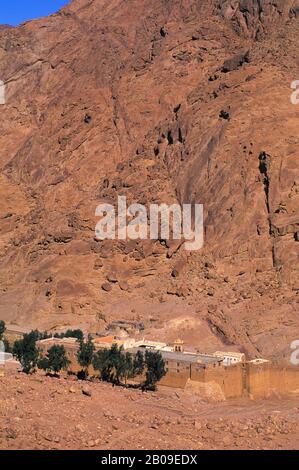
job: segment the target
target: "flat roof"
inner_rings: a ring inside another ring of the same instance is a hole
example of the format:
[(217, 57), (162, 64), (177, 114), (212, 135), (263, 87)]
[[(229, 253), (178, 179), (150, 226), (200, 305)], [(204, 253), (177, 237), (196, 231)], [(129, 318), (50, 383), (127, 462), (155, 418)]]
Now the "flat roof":
[(19, 325), (6, 324), (6, 332), (9, 333), (26, 334), (31, 332), (33, 330), (31, 329), (30, 329), (18, 326)]
[(167, 346), (167, 344), (166, 343), (153, 340), (141, 339), (143, 340), (140, 340), (136, 341), (136, 343), (139, 347), (143, 345), (146, 346)]
[(224, 351), (217, 351), (213, 354), (216, 356), (226, 356), (237, 357), (241, 357), (245, 356), (245, 354), (240, 352)]
[(160, 351), (163, 358), (166, 359), (175, 360), (179, 362), (191, 362), (206, 363), (204, 364), (219, 362), (219, 359), (211, 355), (198, 354), (194, 353), (194, 354), (190, 353), (176, 352)]
[(68, 337), (60, 338), (53, 337), (44, 339), (38, 341), (38, 343), (43, 343), (41, 344), (53, 342), (56, 343), (70, 343), (72, 344), (77, 342), (79, 340), (76, 338), (72, 337)]
[[(211, 355), (197, 354), (179, 352), (175, 352), (159, 350), (161, 355), (164, 360), (171, 360), (179, 362), (196, 363), (210, 364), (211, 363), (218, 363), (219, 359), (216, 357)], [(135, 353), (139, 351), (144, 352), (143, 348), (135, 348), (129, 349), (130, 352)]]

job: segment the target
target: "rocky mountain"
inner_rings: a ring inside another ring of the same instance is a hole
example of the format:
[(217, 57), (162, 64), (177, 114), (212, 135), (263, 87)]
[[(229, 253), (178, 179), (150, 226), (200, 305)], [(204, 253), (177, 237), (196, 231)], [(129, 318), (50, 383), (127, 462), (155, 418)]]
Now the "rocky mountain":
[(5, 24), (0, 24), (0, 31), (2, 31), (9, 28), (12, 28), (12, 26)]
[[(0, 31), (0, 79), (5, 82), (6, 104), (1, 106), (0, 137), (0, 281), (0, 318), (21, 326), (48, 328), (78, 325), (97, 331), (104, 330), (112, 319), (142, 320), (149, 335), (171, 340), (179, 336), (200, 349), (208, 351), (222, 347), (243, 349), (250, 355), (289, 360), (291, 342), (299, 337), (298, 300), (299, 238), (298, 125), (299, 107), (291, 103), (291, 83), (298, 78), (299, 0), (74, 0), (57, 14)], [(204, 203), (205, 246), (202, 250), (191, 252), (169, 240), (99, 241), (95, 239), (95, 209), (100, 202), (115, 203), (118, 195), (125, 195), (130, 203)]]

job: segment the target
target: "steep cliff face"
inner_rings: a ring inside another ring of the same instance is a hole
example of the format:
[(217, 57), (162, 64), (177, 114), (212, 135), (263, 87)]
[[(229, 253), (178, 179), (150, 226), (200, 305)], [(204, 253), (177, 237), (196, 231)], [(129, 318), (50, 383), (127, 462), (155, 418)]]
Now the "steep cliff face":
[[(0, 79), (6, 83), (6, 104), (1, 106), (0, 139), (1, 184), (0, 188), (1, 276), (0, 317), (20, 324), (48, 326), (79, 324), (100, 330), (113, 318), (141, 319), (150, 333), (173, 337), (179, 334), (208, 350), (223, 343), (245, 348), (251, 355), (288, 356), (289, 343), (299, 335), (299, 324), (297, 316), (299, 219), (298, 214), (298, 106), (291, 104), (291, 82), (298, 79), (298, 1), (236, 1), (118, 0), (76, 0), (53, 16), (0, 32)], [(129, 202), (149, 203), (156, 202), (203, 202), (205, 213), (205, 245), (203, 250), (189, 254), (180, 246), (167, 241), (94, 241), (95, 209), (99, 202), (116, 202), (118, 195), (126, 195)]]
[(284, 24), (287, 20), (298, 16), (299, 10), (299, 4), (298, 0), (280, 0), (276, 1), (268, 0), (221, 0), (217, 2), (216, 9), (220, 12), (221, 16), (231, 22), (235, 30), (241, 35), (257, 39), (261, 38), (272, 28)]

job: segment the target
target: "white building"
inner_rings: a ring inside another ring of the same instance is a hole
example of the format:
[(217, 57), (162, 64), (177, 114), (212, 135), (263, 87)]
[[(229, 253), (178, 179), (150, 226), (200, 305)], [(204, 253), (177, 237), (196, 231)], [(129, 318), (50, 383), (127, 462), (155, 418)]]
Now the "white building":
[(170, 345), (169, 347), (166, 343), (149, 340), (144, 339), (136, 342), (135, 341), (134, 347), (146, 350), (165, 351), (172, 351), (172, 349)]
[(236, 364), (236, 363), (245, 362), (245, 354), (243, 353), (235, 352), (217, 351), (212, 355), (223, 359), (223, 364), (224, 366), (228, 366)]

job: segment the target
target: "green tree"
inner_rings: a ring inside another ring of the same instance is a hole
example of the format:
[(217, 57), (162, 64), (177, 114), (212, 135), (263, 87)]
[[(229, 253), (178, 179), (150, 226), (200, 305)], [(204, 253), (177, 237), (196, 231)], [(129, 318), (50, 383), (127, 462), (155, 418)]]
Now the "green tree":
[(38, 361), (39, 353), (38, 349), (36, 345), (37, 337), (36, 331), (33, 331), (28, 334), (24, 334), (23, 339), (15, 341), (13, 348), (13, 355), (18, 359), (22, 366), (24, 372), (27, 374), (35, 370)]
[(2, 320), (0, 320), (0, 340), (2, 340), (6, 329), (5, 322)]
[(133, 356), (131, 353), (127, 352), (126, 354), (125, 352), (125, 369), (123, 377), (125, 380), (125, 384), (127, 384), (127, 380), (130, 378), (134, 378), (137, 374), (134, 373), (134, 361)]
[(84, 337), (84, 335), (81, 329), (77, 329), (71, 330), (73, 329), (69, 329), (65, 332), (59, 333), (55, 333), (54, 336), (56, 338), (70, 338), (68, 337), (76, 338), (80, 341), (83, 341)]
[(85, 379), (88, 375), (88, 369), (90, 365), (92, 365), (95, 348), (91, 335), (89, 335), (87, 341), (82, 340), (80, 341), (80, 345), (77, 354), (77, 359), (79, 364), (82, 368), (83, 379), (84, 377)]
[(102, 380), (112, 382), (118, 385), (124, 381), (126, 385), (128, 378), (133, 378), (142, 373), (144, 369), (143, 353), (139, 353), (133, 358), (132, 354), (124, 351), (122, 346), (119, 348), (117, 344), (113, 344), (110, 349), (106, 349), (100, 350), (94, 355), (93, 364), (94, 369), (100, 372)]
[(146, 351), (145, 356), (146, 378), (144, 385), (144, 388), (148, 390), (155, 390), (157, 382), (158, 382), (166, 375), (165, 363), (160, 352), (158, 351)]
[(38, 341), (52, 336), (50, 334), (49, 336), (46, 332), (44, 333), (43, 333), (36, 329), (31, 331), (30, 334), (35, 340), (36, 341)]
[(53, 345), (47, 352), (46, 356), (41, 358), (38, 363), (39, 368), (49, 372), (53, 372), (55, 374), (59, 374), (62, 370), (66, 370), (70, 363), (69, 359), (67, 357), (65, 349), (63, 345)]
[(133, 363), (132, 372), (130, 376), (130, 378), (133, 378), (137, 376), (142, 374), (144, 371), (145, 364), (144, 361), (144, 356), (142, 352), (140, 351), (138, 351), (134, 358)]
[(104, 349), (97, 351), (93, 358), (93, 367), (96, 371), (100, 372), (101, 378), (102, 380), (107, 381), (112, 381), (112, 373), (114, 365), (113, 364), (111, 360), (111, 350), (107, 349)]
[(52, 337), (53, 336), (46, 331), (42, 332), (38, 332), (37, 330), (38, 340), (42, 340), (47, 339)]
[(64, 337), (71, 337), (76, 338), (80, 341), (83, 341), (84, 337), (82, 330), (78, 329), (73, 330), (69, 329), (65, 332)]
[[(133, 376), (133, 361), (132, 356), (133, 355), (128, 352), (124, 353), (122, 345), (116, 352), (114, 360), (114, 383), (119, 384), (124, 380), (126, 385), (128, 378)], [(117, 344), (116, 347), (117, 349)]]
[(121, 378), (124, 373), (124, 367), (125, 367), (123, 355), (123, 348), (118, 348), (118, 344), (113, 344), (110, 349), (106, 349), (100, 350), (95, 354), (93, 361), (93, 366), (95, 370), (99, 371), (102, 379), (103, 380), (115, 383), (119, 383)]
[(112, 369), (112, 381), (115, 383), (119, 383), (120, 376), (123, 374), (122, 370), (124, 366), (123, 361), (121, 356), (122, 356), (123, 349), (121, 346), (120, 349), (116, 343), (111, 346), (109, 353), (109, 356), (110, 362)]

